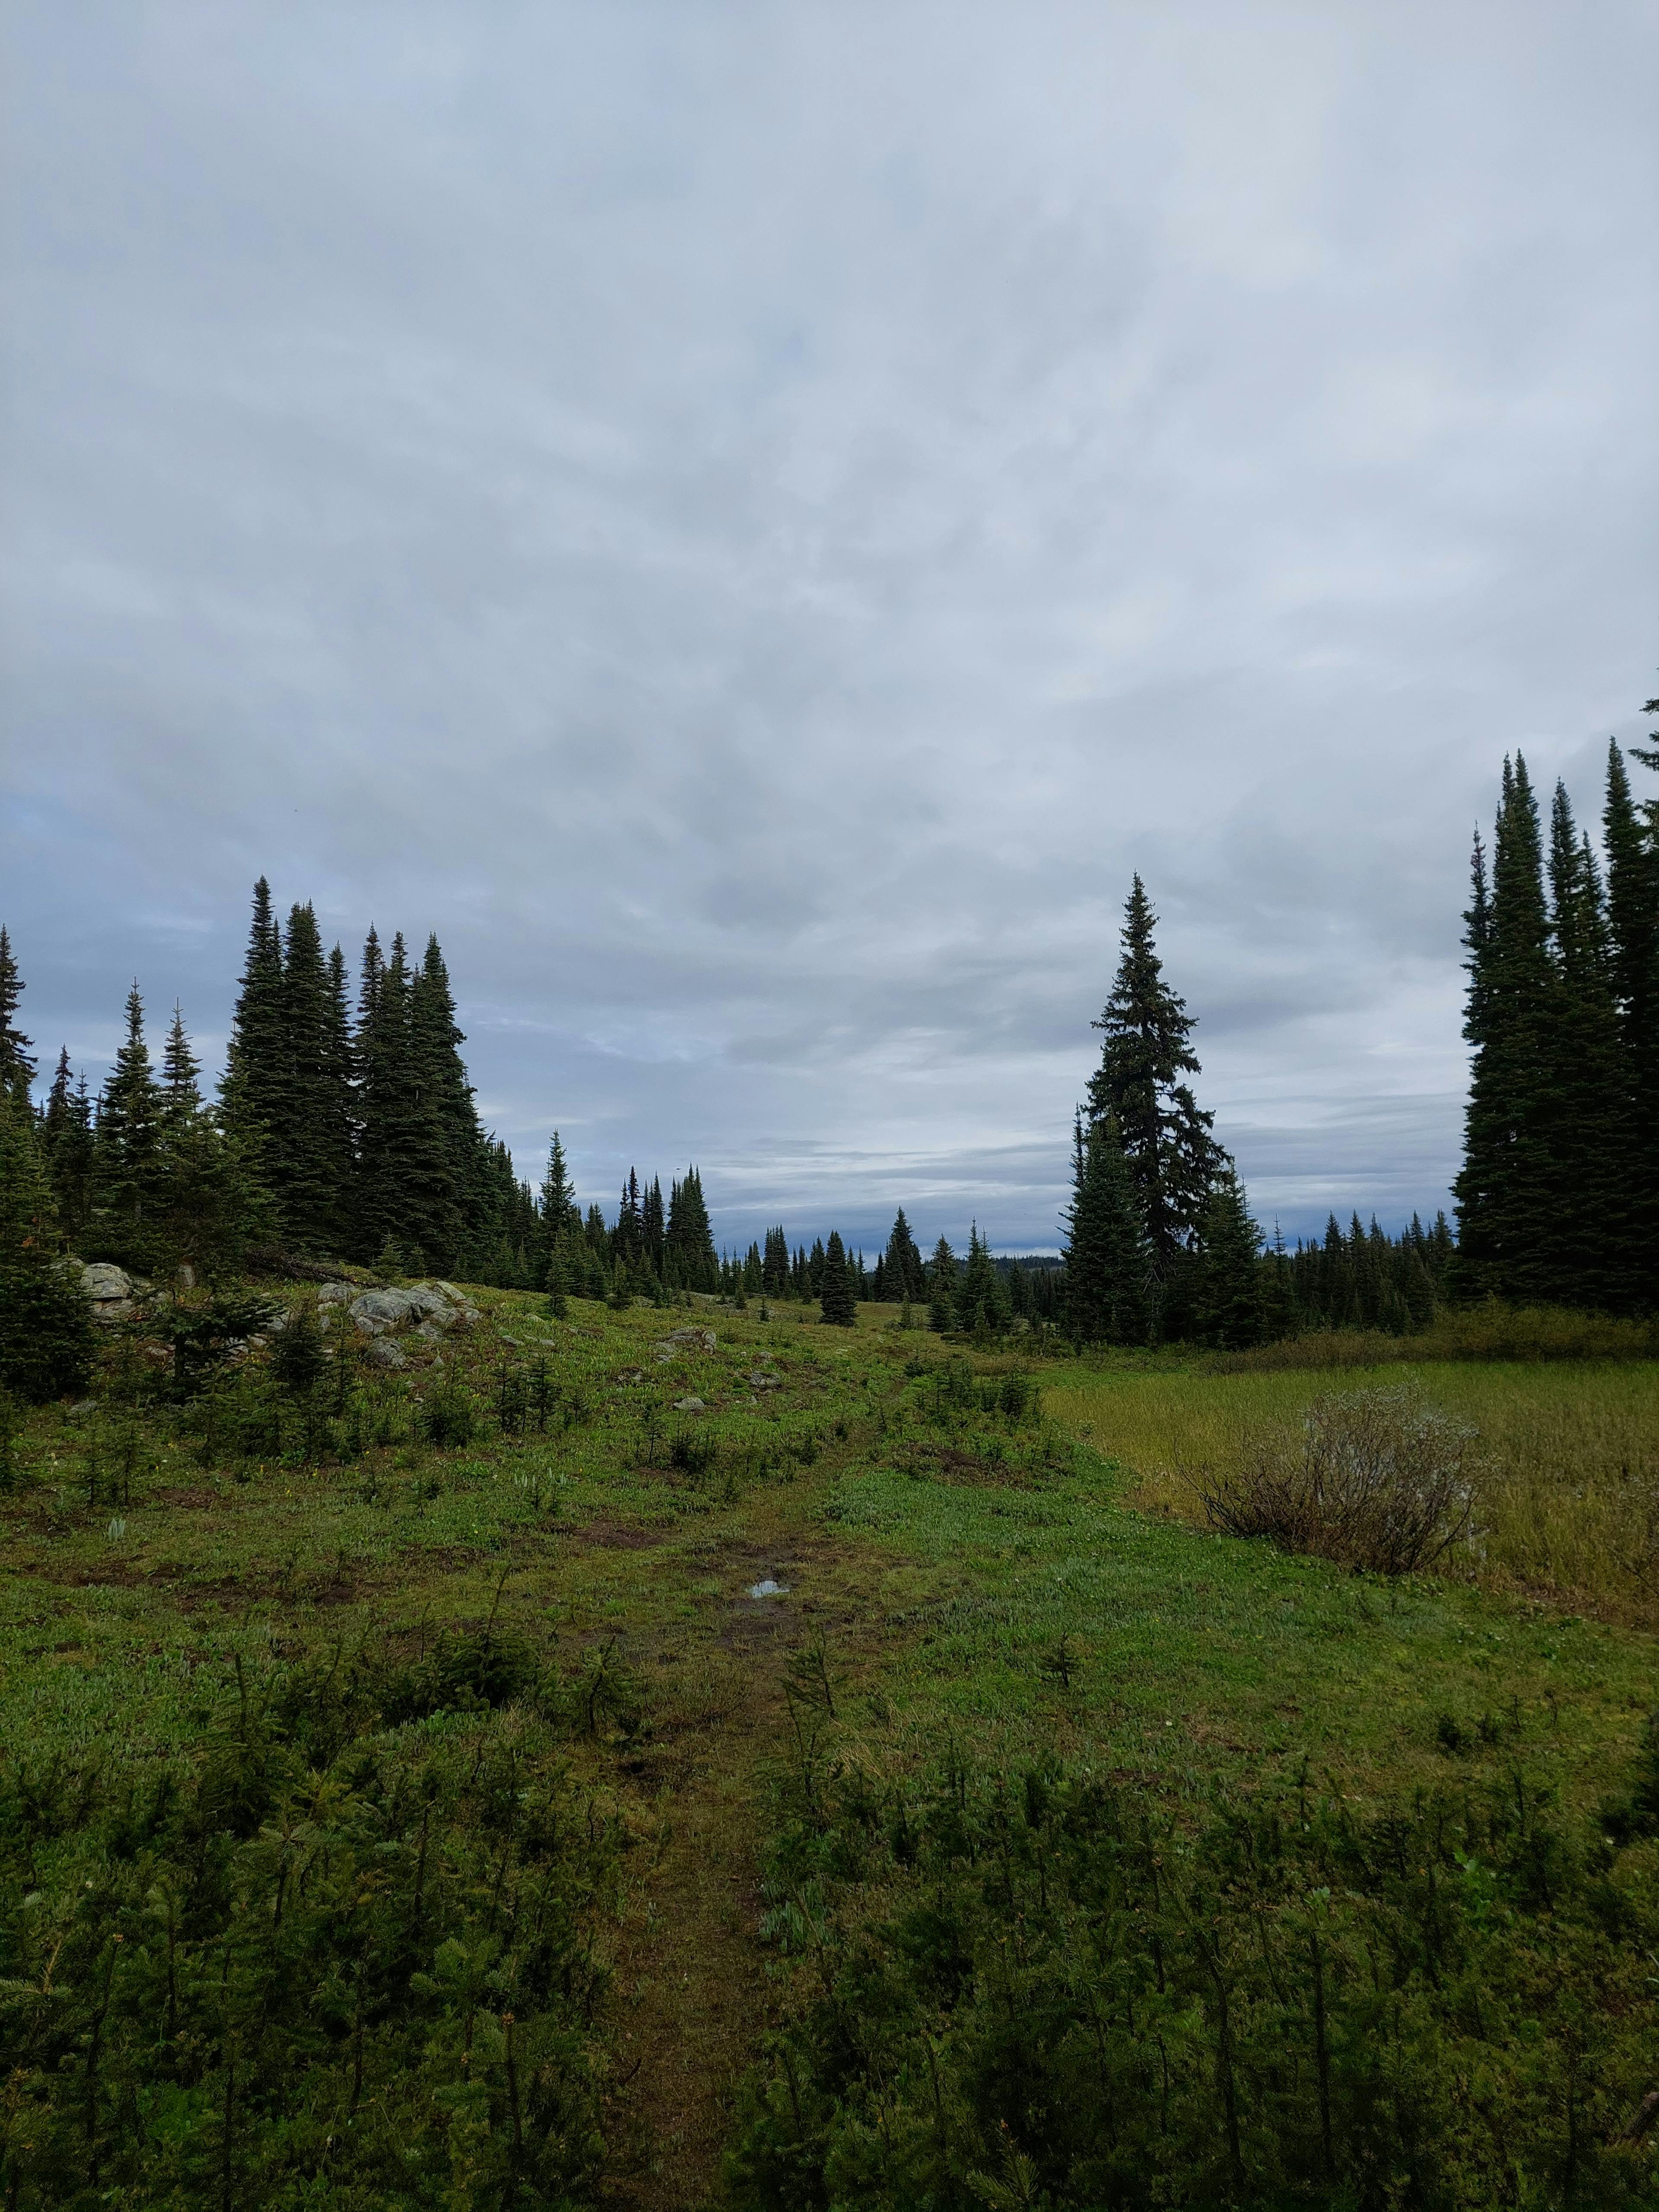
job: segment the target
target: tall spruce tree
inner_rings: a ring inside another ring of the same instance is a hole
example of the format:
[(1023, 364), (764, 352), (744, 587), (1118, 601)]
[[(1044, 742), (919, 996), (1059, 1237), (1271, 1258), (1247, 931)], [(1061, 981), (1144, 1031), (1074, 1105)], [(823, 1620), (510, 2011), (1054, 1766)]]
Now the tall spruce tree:
[(170, 1268), (186, 1267), (210, 1279), (234, 1269), (252, 1235), (270, 1225), (261, 1218), (260, 1200), (250, 1188), (234, 1146), (225, 1138), (201, 1095), (198, 1066), (184, 1024), (181, 1008), (176, 1003), (164, 1052), (160, 1097), (160, 1133), (151, 1229), (152, 1255)]
[(40, 1123), (40, 1154), (49, 1179), (58, 1230), (72, 1250), (83, 1243), (91, 1215), (94, 1139), (92, 1109), (84, 1074), (73, 1085), (67, 1047), (62, 1048)]
[(1561, 1012), (1561, 983), (1552, 951), (1538, 811), (1523, 758), (1504, 763), (1488, 897), (1479, 842), (1472, 866), (1473, 896), (1466, 918), (1468, 985), (1464, 1034), (1474, 1048), (1463, 1164), (1455, 1187), (1460, 1224), (1457, 1276), (1462, 1293), (1535, 1300), (1550, 1297), (1555, 1288), (1551, 1254), (1563, 1227), (1553, 1140), (1560, 1127), (1560, 1107), (1553, 1088), (1559, 1066), (1552, 1044)]
[(283, 945), (266, 879), (262, 876), (255, 884), (248, 945), (233, 1020), (221, 1093), (222, 1123), (252, 1176), (275, 1195), (283, 1178), (282, 1127), (288, 1100), (286, 1023)]
[[(552, 1291), (554, 1255), (580, 1233), (580, 1218), (559, 1131), (556, 1130), (551, 1139), (547, 1167), (539, 1192), (534, 1265), (539, 1269), (538, 1283)], [(560, 1262), (561, 1286), (566, 1291), (573, 1287), (568, 1263)]]
[[(419, 1253), (401, 1249), (410, 1239), (404, 1177), (418, 1113), (410, 1042), (408, 963), (401, 935), (394, 936), (392, 957), (386, 958), (373, 926), (366, 940), (360, 976), (358, 1024), (355, 1044), (359, 1078), (358, 1117), (361, 1133), (354, 1212), (358, 1247), (362, 1257), (423, 1262)], [(428, 1146), (426, 1164), (429, 1172), (431, 1147)]]
[(1101, 1066), (1089, 1085), (1089, 1117), (1094, 1122), (1115, 1115), (1151, 1255), (1153, 1285), (1167, 1326), (1176, 1318), (1182, 1267), (1195, 1246), (1200, 1218), (1215, 1179), (1230, 1164), (1212, 1134), (1213, 1115), (1200, 1108), (1185, 1077), (1201, 1072), (1189, 1040), (1195, 1021), (1165, 981), (1153, 939), (1157, 919), (1138, 873), (1126, 903), (1120, 962), (1113, 990), (1095, 1027), (1104, 1032)]
[(162, 1103), (145, 1038), (143, 1000), (136, 980), (125, 1002), (126, 1032), (100, 1099), (94, 1149), (94, 1241), (100, 1255), (137, 1268), (154, 1265), (159, 1257), (157, 1218), (161, 1201)]
[(51, 1187), (41, 1153), (39, 1127), (24, 1090), (15, 1081), (0, 1081), (0, 1389), (35, 1403), (82, 1389), (91, 1369), (94, 1346), (89, 1304), (71, 1269), (60, 1265)]
[(975, 1332), (1000, 1333), (1007, 1328), (1010, 1310), (1007, 1295), (993, 1260), (988, 1242), (978, 1236), (976, 1221), (970, 1224), (970, 1239), (964, 1265), (956, 1285), (953, 1308), (957, 1328)]
[(845, 1247), (839, 1232), (832, 1231), (823, 1249), (818, 1291), (821, 1305), (821, 1320), (828, 1325), (854, 1328), (857, 1318), (855, 1296), (848, 1272)]
[(787, 1293), (790, 1285), (790, 1254), (786, 1231), (781, 1224), (768, 1230), (765, 1236), (763, 1256), (763, 1291), (769, 1297), (783, 1297)]
[[(718, 1267), (710, 1218), (697, 1167), (689, 1164), (684, 1178), (672, 1182), (665, 1233), (665, 1250), (678, 1288), (711, 1292), (718, 1281)], [(768, 1248), (772, 1250), (771, 1235), (769, 1231)], [(770, 1280), (763, 1287), (773, 1288)]]
[(927, 1267), (926, 1286), (927, 1292), (930, 1328), (940, 1332), (948, 1330), (953, 1324), (955, 1291), (958, 1271), (957, 1259), (945, 1237), (941, 1234)]
[(1243, 1349), (1261, 1341), (1265, 1329), (1264, 1287), (1259, 1260), (1261, 1232), (1249, 1213), (1246, 1193), (1231, 1169), (1217, 1175), (1200, 1224), (1200, 1243), (1194, 1303), (1195, 1328), (1200, 1341), (1221, 1349)]
[(26, 1104), (37, 1066), (32, 1054), (32, 1040), (23, 1033), (17, 1022), (18, 1003), (25, 988), (5, 927), (0, 924), (0, 1086), (9, 1090)]
[(921, 1302), (925, 1295), (925, 1270), (922, 1258), (902, 1207), (898, 1208), (884, 1253), (883, 1267), (884, 1295), (889, 1300)]
[(1626, 1308), (1635, 1302), (1647, 1257), (1645, 1245), (1632, 1236), (1639, 1197), (1634, 1170), (1638, 1159), (1625, 1042), (1620, 1031), (1604, 898), (1599, 869), (1588, 842), (1578, 836), (1565, 788), (1558, 781), (1553, 806), (1548, 866), (1552, 942), (1558, 985), (1548, 1073), (1554, 1224), (1547, 1258), (1552, 1297), (1568, 1304)]
[(1080, 1343), (1139, 1344), (1146, 1342), (1151, 1313), (1152, 1253), (1141, 1219), (1139, 1194), (1122, 1145), (1115, 1113), (1109, 1111), (1085, 1128), (1080, 1115), (1074, 1122), (1073, 1196), (1065, 1218), (1063, 1309), (1068, 1334)]
[[(1628, 1249), (1636, 1255), (1650, 1251), (1659, 1241), (1659, 799), (1636, 803), (1617, 744), (1611, 744), (1603, 825), (1613, 991), (1620, 1020), (1632, 1130), (1626, 1221)], [(1650, 1306), (1658, 1295), (1650, 1263), (1632, 1287), (1638, 1304)], [(1649, 769), (1659, 769), (1659, 749), (1632, 747), (1632, 756)], [(1648, 702), (1647, 712), (1659, 713), (1657, 701)]]

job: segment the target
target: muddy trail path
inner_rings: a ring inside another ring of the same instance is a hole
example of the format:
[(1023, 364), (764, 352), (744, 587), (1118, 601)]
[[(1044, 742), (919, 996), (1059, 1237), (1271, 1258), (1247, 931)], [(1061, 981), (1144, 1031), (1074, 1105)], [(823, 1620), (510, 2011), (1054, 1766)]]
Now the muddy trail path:
[(825, 1521), (823, 1508), (845, 1466), (829, 1461), (783, 1486), (748, 1494), (738, 1505), (647, 1549), (621, 1526), (594, 1532), (617, 1558), (607, 1618), (640, 1686), (646, 1717), (636, 1740), (617, 1748), (620, 1773), (637, 1833), (629, 1899), (615, 1946), (611, 2005), (617, 2062), (608, 2118), (614, 2156), (605, 2201), (629, 2212), (688, 2212), (711, 2201), (740, 2082), (771, 2020), (771, 1989), (762, 1932), (761, 1851), (797, 1741), (790, 1712), (792, 1679), (811, 1674), (821, 1653), (839, 1719), (860, 1706), (920, 1598), (916, 1565)]

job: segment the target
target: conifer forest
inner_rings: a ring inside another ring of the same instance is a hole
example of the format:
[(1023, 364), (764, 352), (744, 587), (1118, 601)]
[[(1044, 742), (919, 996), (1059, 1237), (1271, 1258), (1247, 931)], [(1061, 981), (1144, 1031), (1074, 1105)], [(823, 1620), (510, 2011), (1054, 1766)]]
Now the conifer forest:
[(1457, 1180), (1401, 1221), (1345, 1208), (1311, 1237), (1261, 1221), (1204, 1097), (1200, 1024), (1160, 956), (1153, 888), (1134, 876), (1079, 1069), (1054, 1250), (1002, 1249), (996, 1224), (901, 1206), (878, 1251), (825, 1218), (726, 1237), (696, 1158), (646, 1161), (615, 1191), (586, 1187), (548, 1103), (546, 1156), (529, 1176), (477, 1110), (451, 978), (435, 935), (325, 945), (314, 908), (256, 884), (224, 1066), (205, 1068), (164, 975), (131, 984), (112, 1066), (97, 1088), (28, 1018), (29, 945), (0, 927), (0, 2194), (8, 2211), (686, 2211), (1444, 2212), (1659, 2207), (1659, 747), (1612, 748), (1592, 815), (1505, 760), (1463, 910), (1468, 1092)]

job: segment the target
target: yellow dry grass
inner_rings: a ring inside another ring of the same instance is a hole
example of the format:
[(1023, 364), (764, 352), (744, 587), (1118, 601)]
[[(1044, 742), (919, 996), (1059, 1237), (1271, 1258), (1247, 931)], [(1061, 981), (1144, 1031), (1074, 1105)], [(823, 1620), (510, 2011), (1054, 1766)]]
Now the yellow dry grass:
[(1477, 1534), (1452, 1570), (1636, 1626), (1659, 1626), (1659, 1362), (1632, 1363), (1397, 1363), (1383, 1368), (1229, 1373), (1109, 1366), (1070, 1370), (1045, 1382), (1044, 1407), (1053, 1416), (1125, 1468), (1127, 1503), (1151, 1512), (1201, 1520), (1196, 1486), (1206, 1470), (1235, 1466), (1252, 1434), (1297, 1418), (1316, 1396), (1354, 1388), (1408, 1386), (1478, 1432), (1474, 1467)]

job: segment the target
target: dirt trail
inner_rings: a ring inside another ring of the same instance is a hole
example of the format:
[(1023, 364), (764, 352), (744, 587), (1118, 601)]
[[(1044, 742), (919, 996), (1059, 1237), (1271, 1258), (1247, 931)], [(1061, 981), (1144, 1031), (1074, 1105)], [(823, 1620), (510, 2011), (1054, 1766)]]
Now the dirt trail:
[[(659, 1826), (639, 1849), (645, 1863), (617, 1945), (614, 1991), (621, 2080), (613, 2098), (610, 2128), (621, 2169), (607, 2188), (606, 2201), (629, 2212), (693, 2212), (709, 2200), (730, 2130), (735, 2091), (766, 2027), (771, 1996), (759, 1934), (762, 1912), (757, 1851), (769, 1818), (769, 1773), (783, 1745), (787, 1720), (784, 1679), (799, 1649), (823, 1632), (848, 1694), (877, 1656), (884, 1559), (878, 1550), (825, 1530), (816, 1516), (834, 1472), (756, 1497), (689, 1542), (680, 1560), (687, 1583), (718, 1581), (718, 1595), (700, 1595), (697, 1618), (638, 1626), (635, 1639), (653, 1686), (651, 1735), (629, 1762), (630, 1778)], [(788, 1586), (788, 1596), (750, 1599), (747, 1587), (767, 1577)]]

